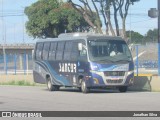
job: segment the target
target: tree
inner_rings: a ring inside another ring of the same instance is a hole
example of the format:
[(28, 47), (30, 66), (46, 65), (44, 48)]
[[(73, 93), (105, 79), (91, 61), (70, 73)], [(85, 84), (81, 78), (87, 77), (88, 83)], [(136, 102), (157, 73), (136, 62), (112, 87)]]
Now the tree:
[[(128, 14), (129, 6), (136, 2), (140, 0), (91, 0), (91, 2), (88, 1), (90, 0), (79, 0), (79, 3), (81, 3), (81, 4), (77, 4), (77, 0), (76, 1), (76, 2), (73, 0), (68, 0), (68, 2), (72, 4), (72, 5), (78, 12), (82, 14), (87, 23), (91, 26), (93, 30), (98, 33), (102, 33), (101, 24), (104, 24), (106, 28), (106, 33), (107, 35), (110, 30), (113, 36), (117, 35), (118, 36), (120, 35), (119, 28), (119, 22), (117, 17), (119, 14), (122, 20), (123, 37), (126, 39), (127, 39), (126, 34), (126, 25), (125, 27), (126, 19)], [(111, 16), (111, 12), (113, 12), (114, 16), (114, 20), (116, 27), (116, 33), (115, 33), (112, 25)], [(96, 15), (92, 13), (94, 13), (95, 11)], [(113, 10), (110, 9), (113, 7)]]
[(145, 41), (148, 42), (154, 42), (159, 41), (156, 39), (158, 39), (157, 35), (158, 37), (158, 29), (156, 29), (150, 30), (152, 29), (148, 30), (147, 34), (145, 36)]
[(81, 5), (79, 5), (74, 2), (71, 1), (73, 0), (68, 0), (68, 2), (72, 5), (74, 9), (78, 11), (83, 17), (87, 23), (91, 26), (94, 31), (98, 33), (102, 33), (101, 26), (102, 28), (102, 24), (100, 18), (99, 12), (97, 7), (94, 1), (95, 0), (91, 0), (92, 4), (93, 4), (94, 8), (95, 11), (92, 10), (90, 5), (88, 1), (89, 0), (79, 0), (80, 3), (83, 4), (83, 8)]
[(119, 11), (120, 16), (122, 20), (122, 26), (123, 34), (123, 38), (127, 39), (126, 32), (126, 24), (125, 26), (126, 22), (126, 19), (128, 14), (129, 6), (135, 2), (135, 0), (112, 0), (112, 2), (114, 10), (114, 17), (116, 28), (116, 32), (118, 36), (120, 35), (119, 32), (119, 28), (117, 16), (117, 12)]
[(144, 41), (144, 36), (137, 32), (133, 31), (126, 31), (126, 35), (127, 37), (130, 41), (130, 43), (143, 43), (144, 42), (143, 39)]
[(26, 28), (29, 35), (34, 37), (35, 38), (39, 37), (37, 38), (55, 37), (59, 35), (60, 33), (69, 32), (84, 31), (89, 29), (90, 27), (86, 21), (84, 20), (83, 16), (76, 11), (74, 9), (69, 3), (64, 3), (58, 0), (38, 0), (38, 1), (30, 6), (25, 8), (25, 13), (28, 17), (29, 21), (26, 24)]

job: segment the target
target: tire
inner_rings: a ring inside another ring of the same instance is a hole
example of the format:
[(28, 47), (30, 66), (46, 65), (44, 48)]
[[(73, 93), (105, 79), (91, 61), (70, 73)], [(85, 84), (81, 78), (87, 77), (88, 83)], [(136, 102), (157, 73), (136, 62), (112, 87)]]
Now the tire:
[(58, 91), (59, 90), (59, 86), (53, 85), (50, 78), (47, 78), (47, 87), (49, 91)]
[(55, 91), (59, 91), (60, 87), (61, 86), (56, 86), (55, 84), (54, 88), (55, 86)]
[(121, 86), (123, 87), (119, 87), (119, 91), (122, 92), (126, 92), (128, 87), (126, 86)]
[(79, 88), (78, 86), (78, 91), (81, 92), (82, 91), (80, 86)]
[(82, 93), (88, 93), (89, 92), (89, 88), (87, 88), (86, 83), (84, 80), (82, 80), (81, 85), (81, 89)]

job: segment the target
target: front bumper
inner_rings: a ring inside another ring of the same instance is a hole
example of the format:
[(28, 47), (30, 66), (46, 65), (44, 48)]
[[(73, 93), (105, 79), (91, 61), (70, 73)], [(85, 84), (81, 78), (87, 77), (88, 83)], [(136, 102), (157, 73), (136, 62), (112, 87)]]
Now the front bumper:
[(124, 72), (126, 73), (122, 76), (105, 76), (103, 72), (99, 72), (98, 74), (98, 72), (94, 73), (92, 71), (92, 76), (89, 81), (91, 82), (87, 82), (91, 84), (88, 84), (88, 87), (110, 87), (125, 86), (129, 86), (133, 85), (134, 81), (134, 72)]

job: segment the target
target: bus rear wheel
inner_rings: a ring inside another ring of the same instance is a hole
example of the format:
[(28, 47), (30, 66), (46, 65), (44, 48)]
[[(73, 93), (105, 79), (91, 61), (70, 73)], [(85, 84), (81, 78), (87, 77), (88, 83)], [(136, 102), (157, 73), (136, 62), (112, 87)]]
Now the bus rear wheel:
[(58, 91), (59, 90), (59, 86), (53, 85), (50, 78), (47, 78), (47, 87), (49, 91)]
[(85, 80), (82, 80), (81, 85), (81, 91), (84, 93), (88, 93), (89, 91), (89, 89), (86, 84)]
[(126, 92), (128, 87), (127, 86), (123, 86), (118, 88), (120, 92)]

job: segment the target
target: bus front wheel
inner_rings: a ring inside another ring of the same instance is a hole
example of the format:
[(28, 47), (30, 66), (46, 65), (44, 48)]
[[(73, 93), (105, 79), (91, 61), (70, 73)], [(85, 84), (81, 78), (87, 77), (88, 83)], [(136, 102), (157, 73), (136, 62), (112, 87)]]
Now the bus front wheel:
[(88, 93), (89, 91), (89, 89), (86, 84), (85, 80), (82, 80), (81, 85), (81, 91), (84, 93)]
[(118, 88), (120, 92), (126, 92), (127, 90), (127, 86), (123, 86)]

